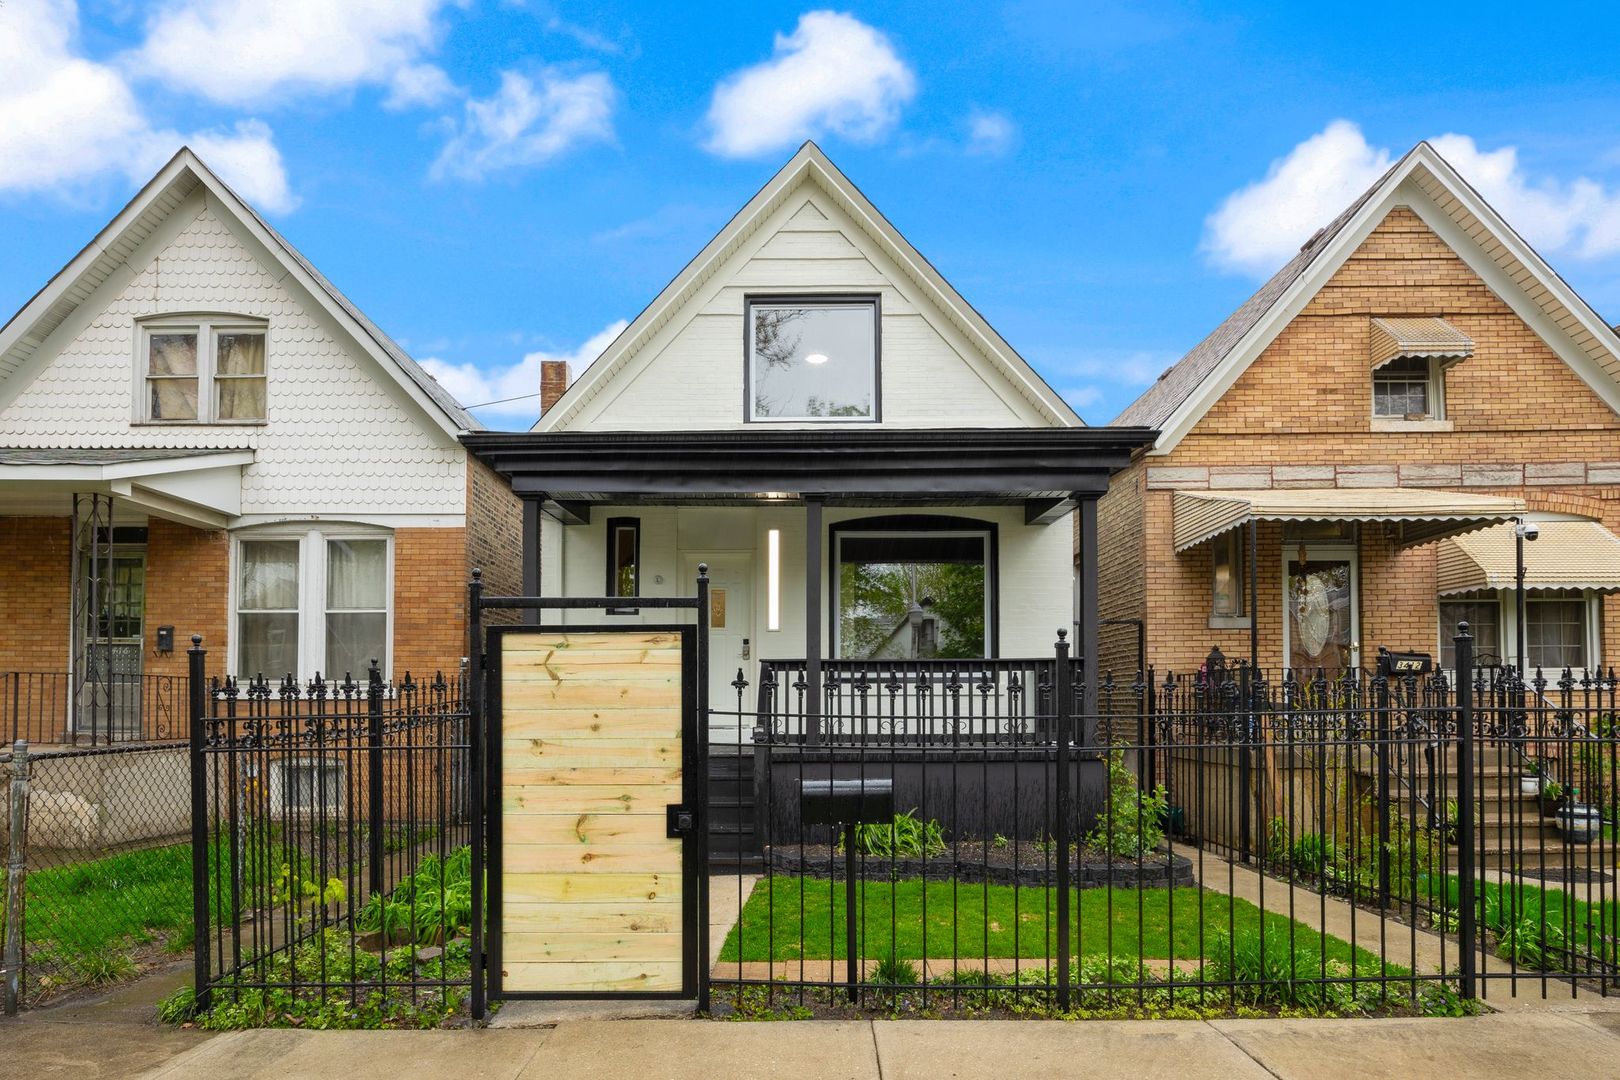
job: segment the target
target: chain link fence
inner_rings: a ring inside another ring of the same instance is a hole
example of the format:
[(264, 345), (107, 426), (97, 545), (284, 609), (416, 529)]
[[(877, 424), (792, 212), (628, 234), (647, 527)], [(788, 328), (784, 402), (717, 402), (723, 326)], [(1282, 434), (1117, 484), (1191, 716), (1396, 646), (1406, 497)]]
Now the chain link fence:
[(186, 743), (31, 751), (21, 742), (0, 758), (0, 790), (8, 812), (0, 816), (0, 846), (7, 854), (0, 946), (7, 1012), (32, 1007), (71, 992), (123, 980), (188, 953), (193, 940), (189, 776)]

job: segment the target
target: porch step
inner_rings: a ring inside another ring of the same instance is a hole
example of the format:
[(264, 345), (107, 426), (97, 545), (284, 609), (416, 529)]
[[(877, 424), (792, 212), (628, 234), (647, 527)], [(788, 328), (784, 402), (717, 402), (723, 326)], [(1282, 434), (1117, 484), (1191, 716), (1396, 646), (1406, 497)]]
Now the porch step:
[(709, 846), (711, 870), (724, 872), (756, 869), (762, 865), (756, 831), (754, 778), (754, 758), (752, 752), (738, 752), (728, 747), (711, 747), (707, 772), (709, 811)]

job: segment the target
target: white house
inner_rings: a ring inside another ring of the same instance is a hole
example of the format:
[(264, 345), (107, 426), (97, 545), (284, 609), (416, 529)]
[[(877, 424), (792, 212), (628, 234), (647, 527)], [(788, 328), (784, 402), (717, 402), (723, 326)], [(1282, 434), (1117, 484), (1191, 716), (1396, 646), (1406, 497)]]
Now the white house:
[(189, 150), (182, 150), (0, 330), (0, 528), (9, 556), (0, 567), (2, 714), (27, 738), (179, 735), (184, 689), (178, 686), (191, 633), (203, 634), (212, 674), (342, 678), (378, 660), (390, 676), (454, 669), (464, 651), (464, 590), (470, 565), (515, 579), (519, 512), (506, 484), (470, 457), (457, 438), (481, 425)]

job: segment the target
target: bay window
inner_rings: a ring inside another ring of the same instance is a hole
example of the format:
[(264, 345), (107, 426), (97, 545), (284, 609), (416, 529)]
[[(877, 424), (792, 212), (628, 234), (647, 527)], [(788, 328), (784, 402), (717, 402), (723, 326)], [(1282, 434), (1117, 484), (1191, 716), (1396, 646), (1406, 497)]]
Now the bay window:
[(234, 671), (242, 679), (260, 675), (273, 680), (290, 673), (304, 681), (318, 673), (329, 679), (363, 678), (374, 658), (388, 672), (391, 604), (391, 554), (389, 538), (377, 533), (315, 529), (283, 530), (237, 538), (235, 550), (235, 631), (232, 642)]

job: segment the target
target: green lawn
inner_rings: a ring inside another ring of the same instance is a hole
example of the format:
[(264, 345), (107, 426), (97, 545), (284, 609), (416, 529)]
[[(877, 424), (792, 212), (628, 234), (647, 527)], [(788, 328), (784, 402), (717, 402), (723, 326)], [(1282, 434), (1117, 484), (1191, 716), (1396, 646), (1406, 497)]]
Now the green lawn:
[(65, 867), (35, 870), (28, 873), (24, 916), (31, 996), (77, 985), (108, 982), (136, 973), (135, 950), (160, 944), (171, 953), (185, 950), (192, 942), (191, 845), (180, 844), (122, 853)]
[[(1620, 901), (1611, 900), (1596, 904), (1577, 899), (1558, 887), (1547, 888), (1518, 881), (1507, 883), (1481, 881), (1477, 888), (1481, 923), (1499, 938), (1522, 925), (1529, 937), (1539, 940), (1545, 931), (1550, 947), (1544, 952), (1533, 950), (1523, 957), (1523, 966), (1534, 968), (1549, 965), (1549, 971), (1569, 966), (1564, 949), (1612, 964), (1620, 963)], [(1460, 880), (1456, 875), (1447, 875), (1443, 881), (1447, 892), (1446, 908), (1454, 913), (1459, 907)], [(1431, 887), (1427, 878), (1422, 880), (1422, 887), (1430, 903), (1438, 906), (1438, 889)]]
[[(1055, 955), (1057, 891), (1045, 888), (905, 880), (897, 882), (863, 882), (858, 893), (858, 952), (869, 958), (1043, 958)], [(1072, 892), (1072, 944), (1075, 955), (1197, 960), (1216, 956), (1218, 938), (1258, 942), (1262, 926), (1261, 912), (1251, 903), (1193, 887), (1170, 889), (1085, 889)], [(740, 923), (730, 931), (721, 953), (721, 962), (844, 958), (844, 883), (780, 875), (759, 883), (745, 903)], [(1327, 961), (1351, 962), (1350, 944), (1270, 912), (1262, 919), (1269, 955), (1292, 935), (1295, 970), (1309, 972)], [(1378, 959), (1364, 950), (1355, 950), (1358, 970), (1377, 970)]]

